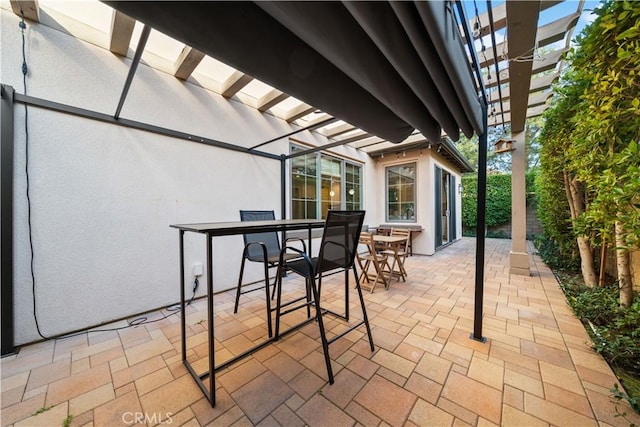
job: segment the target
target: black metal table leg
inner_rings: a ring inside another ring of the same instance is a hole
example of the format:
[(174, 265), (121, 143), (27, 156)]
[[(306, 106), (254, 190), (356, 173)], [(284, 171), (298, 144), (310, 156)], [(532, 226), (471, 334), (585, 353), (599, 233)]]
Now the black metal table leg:
[(182, 362), (186, 361), (186, 328), (185, 295), (185, 284), (184, 247), (184, 231), (180, 230), (179, 236), (180, 252), (180, 296), (181, 318), (181, 341)]
[(212, 246), (212, 236), (207, 233), (207, 244), (206, 248), (207, 256), (207, 279), (208, 327), (209, 353), (209, 377), (210, 397), (209, 399), (212, 407), (215, 406), (216, 401), (215, 396), (215, 359), (214, 336), (214, 306), (213, 283)]

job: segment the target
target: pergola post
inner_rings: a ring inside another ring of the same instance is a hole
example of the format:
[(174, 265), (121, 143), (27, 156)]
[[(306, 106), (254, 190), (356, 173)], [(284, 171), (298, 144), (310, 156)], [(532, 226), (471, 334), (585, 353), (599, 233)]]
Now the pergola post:
[(515, 149), (511, 151), (512, 159), (512, 172), (511, 176), (512, 194), (512, 216), (511, 220), (512, 228), (512, 248), (510, 254), (510, 274), (530, 276), (529, 256), (526, 250), (526, 187), (525, 176), (526, 164), (525, 131), (520, 132), (512, 132), (511, 137)]
[(486, 342), (486, 338), (482, 336), (483, 307), (484, 274), (485, 252), (486, 201), (487, 164), (488, 130), (487, 104), (485, 100), (481, 100), (483, 127), (483, 133), (479, 136), (478, 159), (478, 177), (477, 200), (476, 243), (476, 260), (475, 281), (474, 304), (474, 329), (469, 338), (482, 342)]

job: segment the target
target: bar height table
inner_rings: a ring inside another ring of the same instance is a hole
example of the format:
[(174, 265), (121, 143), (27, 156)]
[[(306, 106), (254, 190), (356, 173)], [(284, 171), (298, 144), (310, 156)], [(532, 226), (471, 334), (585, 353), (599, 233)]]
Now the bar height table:
[[(175, 224), (169, 226), (179, 230), (180, 259), (180, 296), (181, 318), (181, 343), (182, 361), (213, 408), (216, 402), (215, 393), (215, 369), (221, 369), (249, 355), (273, 341), (272, 337), (259, 344), (217, 366), (215, 365), (214, 332), (214, 311), (212, 243), (213, 237), (248, 234), (266, 232), (286, 232), (298, 230), (308, 230), (308, 250), (311, 255), (312, 228), (324, 228), (324, 220), (306, 219), (287, 219), (283, 220), (251, 221), (216, 222), (187, 224)], [(192, 232), (206, 235), (207, 295), (208, 334), (207, 335), (209, 347), (208, 366), (208, 371), (200, 374), (195, 371), (186, 357), (186, 334), (185, 289), (184, 232)], [(203, 380), (209, 378), (209, 391)]]

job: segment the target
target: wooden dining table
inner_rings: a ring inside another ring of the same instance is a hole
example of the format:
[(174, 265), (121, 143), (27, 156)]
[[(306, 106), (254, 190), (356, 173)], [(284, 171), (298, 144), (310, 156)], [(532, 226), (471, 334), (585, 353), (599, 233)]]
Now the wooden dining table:
[[(374, 242), (379, 243), (385, 244), (393, 253), (393, 260), (389, 274), (389, 280), (394, 275), (398, 276), (398, 280), (402, 277), (404, 281), (404, 268), (402, 259), (399, 253), (399, 245), (407, 240), (407, 236), (396, 236), (380, 235), (376, 234), (378, 235), (373, 235)], [(395, 270), (396, 266), (398, 266), (398, 271)]]

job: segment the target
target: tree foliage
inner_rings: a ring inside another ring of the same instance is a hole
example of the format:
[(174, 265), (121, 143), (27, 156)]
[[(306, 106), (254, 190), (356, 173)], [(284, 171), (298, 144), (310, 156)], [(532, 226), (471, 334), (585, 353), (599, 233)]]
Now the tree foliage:
[[(571, 72), (567, 72), (557, 91), (553, 106), (545, 115), (545, 127), (541, 134), (542, 148), (541, 157), (542, 167), (538, 185), (540, 199), (539, 215), (546, 233), (565, 250), (570, 250), (571, 245), (566, 236), (577, 237), (579, 243), (612, 244), (616, 249), (621, 304), (630, 305), (632, 297), (630, 283), (628, 248), (640, 245), (640, 150), (638, 146), (640, 135), (640, 82), (638, 75), (640, 68), (640, 2), (608, 0), (593, 12), (598, 16), (577, 39), (578, 47), (573, 51)], [(572, 223), (566, 220), (573, 216)]]
[(580, 46), (572, 62), (576, 82), (585, 86), (574, 119), (573, 143), (570, 149), (571, 166), (593, 195), (580, 225), (584, 231), (597, 229), (602, 235), (611, 237), (615, 221), (621, 221), (627, 231), (625, 238), (627, 245), (637, 245), (640, 241), (640, 156), (638, 150), (638, 140), (640, 136), (640, 9), (640, 2), (625, 2), (610, 1), (595, 11), (598, 16), (591, 29), (578, 38)]

